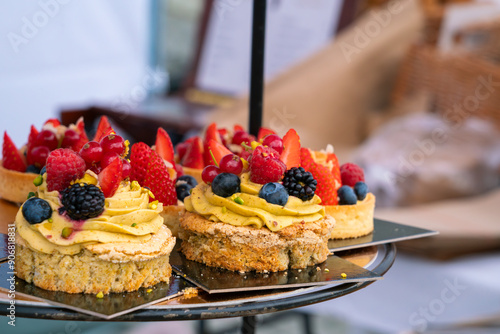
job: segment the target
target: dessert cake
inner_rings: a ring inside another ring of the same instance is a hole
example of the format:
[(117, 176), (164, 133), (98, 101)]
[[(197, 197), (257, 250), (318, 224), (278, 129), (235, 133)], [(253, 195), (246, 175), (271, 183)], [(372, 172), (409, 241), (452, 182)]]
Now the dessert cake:
[(235, 271), (244, 271), (270, 272), (303, 268), (325, 261), (329, 253), (327, 243), (335, 224), (334, 219), (326, 214), (320, 198), (315, 193), (317, 182), (311, 174), (300, 167), (300, 144), (298, 136), (294, 130), (290, 130), (283, 139), (281, 147), (254, 142), (249, 162), (232, 153), (223, 156), (216, 165), (210, 165), (204, 168), (202, 174), (203, 182), (192, 189), (192, 193), (183, 200), (187, 211), (181, 218), (179, 236), (182, 240), (181, 250), (188, 259)]
[[(103, 137), (100, 142), (89, 142), (77, 153), (70, 149), (56, 149), (49, 154), (44, 173), (35, 179), (39, 191), (22, 205), (16, 217), (16, 268), (17, 276), (44, 289), (74, 293), (103, 293), (131, 291), (169, 281), (171, 274), (169, 257), (176, 240), (164, 224), (162, 216), (163, 204), (160, 200), (172, 197), (176, 200), (172, 181), (162, 160), (156, 152), (151, 153), (144, 176), (144, 183), (149, 184), (150, 188), (141, 187), (137, 181), (131, 180), (130, 175), (134, 170), (125, 158), (128, 144), (114, 132)], [(152, 191), (158, 189), (156, 199)]]

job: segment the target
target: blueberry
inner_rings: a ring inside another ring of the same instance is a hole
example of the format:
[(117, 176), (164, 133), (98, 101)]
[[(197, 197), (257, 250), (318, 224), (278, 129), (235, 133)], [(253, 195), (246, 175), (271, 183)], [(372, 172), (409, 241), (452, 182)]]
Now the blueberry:
[(345, 185), (341, 187), (340, 187), (337, 192), (339, 199), (339, 204), (342, 205), (353, 205), (357, 203), (357, 199), (356, 195), (354, 191), (351, 187)]
[(40, 170), (40, 174), (42, 175), (46, 173), (46, 166), (45, 166)]
[(272, 182), (274, 183), (268, 183), (263, 186), (259, 192), (259, 197), (264, 199), (269, 203), (278, 205), (283, 206), (287, 203), (289, 195), (285, 187), (279, 183)]
[(365, 199), (367, 195), (368, 191), (368, 187), (367, 187), (366, 183), (359, 181), (361, 182), (357, 182), (354, 187), (354, 191), (357, 197), (357, 199), (361, 201)]
[(38, 168), (34, 165), (29, 165), (26, 169), (25, 173), (31, 173), (38, 174), (40, 173), (40, 169)]
[(183, 201), (184, 201), (184, 198), (190, 195), (190, 192), (192, 188), (189, 184), (183, 183), (176, 186), (176, 191), (178, 200)]
[(22, 209), (22, 213), (25, 219), (31, 224), (36, 224), (40, 223), (45, 220), (50, 218), (52, 215), (52, 210), (48, 202), (42, 199), (36, 197), (32, 197), (23, 204)]
[(195, 178), (189, 175), (182, 175), (184, 176), (180, 176), (177, 180), (177, 182), (182, 181), (186, 182), (186, 183), (192, 187), (195, 187), (198, 183)]
[(212, 191), (217, 195), (223, 197), (228, 197), (236, 193), (240, 192), (240, 180), (237, 175), (228, 173), (221, 173), (215, 177), (212, 183)]

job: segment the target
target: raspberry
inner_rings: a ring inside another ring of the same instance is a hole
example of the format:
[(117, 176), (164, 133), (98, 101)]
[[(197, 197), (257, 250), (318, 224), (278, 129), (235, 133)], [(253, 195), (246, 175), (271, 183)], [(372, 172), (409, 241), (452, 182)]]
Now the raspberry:
[(146, 175), (148, 166), (152, 152), (151, 148), (147, 144), (140, 142), (133, 145), (131, 151), (130, 161), (132, 169), (130, 176), (130, 181), (138, 181), (141, 186), (143, 182)]
[(47, 176), (47, 188), (49, 192), (54, 190), (61, 191), (68, 187), (72, 181), (83, 177), (86, 169), (85, 161), (75, 152), (70, 149), (57, 149), (52, 151), (47, 158), (46, 170)]
[(166, 205), (175, 205), (177, 202), (177, 197), (174, 182), (170, 178), (168, 169), (163, 160), (157, 152), (152, 151), (148, 166), (146, 175), (142, 185), (149, 188), (154, 195), (156, 199)]
[(340, 171), (341, 175), (342, 185), (347, 185), (351, 187), (355, 187), (353, 186), (358, 182), (363, 182), (365, 181), (364, 177), (364, 173), (362, 168), (353, 163), (346, 163), (341, 166), (340, 167)]
[(280, 180), (286, 170), (286, 165), (280, 159), (280, 155), (272, 148), (261, 146), (257, 146), (252, 154), (250, 161), (250, 180), (255, 183), (264, 184), (271, 182), (276, 182)]

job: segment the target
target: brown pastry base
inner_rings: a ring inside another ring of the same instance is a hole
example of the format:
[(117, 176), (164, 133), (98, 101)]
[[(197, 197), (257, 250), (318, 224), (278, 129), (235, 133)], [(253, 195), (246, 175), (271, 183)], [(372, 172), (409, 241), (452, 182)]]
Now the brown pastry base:
[(26, 173), (9, 170), (3, 167), (0, 160), (0, 197), (6, 200), (17, 203), (23, 203), (27, 198), (29, 192), (36, 192), (37, 189), (33, 183), (34, 180), (38, 174), (30, 173)]

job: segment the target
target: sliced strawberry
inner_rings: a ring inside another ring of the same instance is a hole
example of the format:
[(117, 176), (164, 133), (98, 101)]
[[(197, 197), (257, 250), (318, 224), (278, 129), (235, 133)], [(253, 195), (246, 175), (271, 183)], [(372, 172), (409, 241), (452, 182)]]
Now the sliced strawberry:
[(294, 129), (290, 129), (283, 138), (283, 147), (284, 145), (283, 151), (279, 159), (284, 162), (287, 166), (287, 170), (293, 167), (299, 167), (301, 162), (300, 145), (300, 139), (297, 133)]
[(39, 132), (35, 127), (33, 124), (31, 127), (27, 145), (26, 150), (26, 156), (28, 165), (31, 165), (35, 163), (31, 154), (31, 150), (36, 146), (36, 140), (39, 133)]
[(184, 175), (184, 172), (181, 165), (176, 163), (174, 167), (177, 174), (177, 178)]
[[(220, 143), (214, 140), (210, 140), (210, 142), (204, 146), (204, 156), (205, 166), (212, 165), (218, 166), (221, 159), (223, 156), (233, 153), (223, 145)], [(215, 157), (215, 162), (214, 160)]]
[(235, 124), (233, 128), (233, 132), (241, 131), (245, 131), (244, 127), (238, 124)]
[(322, 200), (322, 205), (338, 205), (337, 194), (337, 190), (340, 185), (337, 184), (334, 177), (329, 168), (320, 164), (316, 163), (313, 159), (312, 154), (310, 150), (306, 148), (300, 148), (301, 161), (302, 167), (307, 171), (311, 172), (314, 177), (318, 182), (317, 187), (315, 194), (319, 196)]
[(131, 171), (130, 178), (131, 181), (138, 181), (142, 185), (147, 172), (147, 169), (152, 151), (150, 147), (146, 143), (140, 142), (133, 145), (131, 149), (130, 161), (132, 169)]
[(174, 149), (170, 138), (167, 132), (163, 128), (159, 127), (157, 131), (156, 141), (155, 146), (156, 147), (156, 151), (163, 159), (168, 161), (173, 164), (174, 164)]
[(200, 137), (193, 137), (195, 138), (185, 154), (182, 161), (182, 166), (197, 169), (203, 169), (205, 165), (204, 166), (203, 151), (203, 143)]
[(160, 201), (165, 205), (175, 205), (177, 202), (177, 197), (174, 182), (171, 178), (168, 169), (159, 154), (153, 151), (150, 158), (146, 175), (143, 186), (149, 188), (154, 195), (156, 200)]
[(99, 142), (99, 141), (109, 133), (112, 128), (107, 117), (105, 116), (101, 116), (96, 132), (95, 137), (94, 135), (93, 141)]
[(259, 130), (257, 138), (259, 142), (260, 141), (266, 136), (270, 134), (276, 134), (276, 132), (268, 128), (262, 127)]
[(122, 179), (122, 170), (123, 168), (121, 159), (114, 159), (109, 165), (100, 172), (98, 176), (99, 184), (104, 195), (106, 198), (113, 196), (119, 186)]
[(209, 140), (213, 140), (219, 143), (222, 143), (221, 137), (217, 129), (217, 127), (216, 123), (211, 123), (207, 128), (205, 134), (205, 143), (207, 143), (211, 141)]
[(342, 184), (340, 167), (338, 159), (335, 153), (329, 153), (328, 152), (326, 162), (332, 165), (331, 172), (336, 182), (337, 186), (337, 190)]
[(60, 121), (58, 119), (54, 118), (50, 119), (48, 119), (44, 124), (44, 125), (49, 124), (50, 124), (55, 128), (56, 128), (60, 125)]
[(80, 137), (79, 141), (74, 144), (71, 148), (72, 149), (77, 152), (81, 151), (80, 150), (89, 140), (85, 131), (85, 127), (83, 119), (83, 117), (80, 117), (77, 122), (75, 126), (75, 130), (80, 136)]
[(180, 142), (182, 143), (178, 143), (175, 148), (177, 153), (178, 159), (178, 161), (182, 161), (186, 153), (191, 145), (191, 143), (185, 142)]
[(22, 158), (22, 157), (17, 148), (11, 139), (8, 135), (6, 131), (4, 133), (2, 152), (3, 157), (2, 164), (4, 168), (20, 172), (25, 172), (27, 166)]

